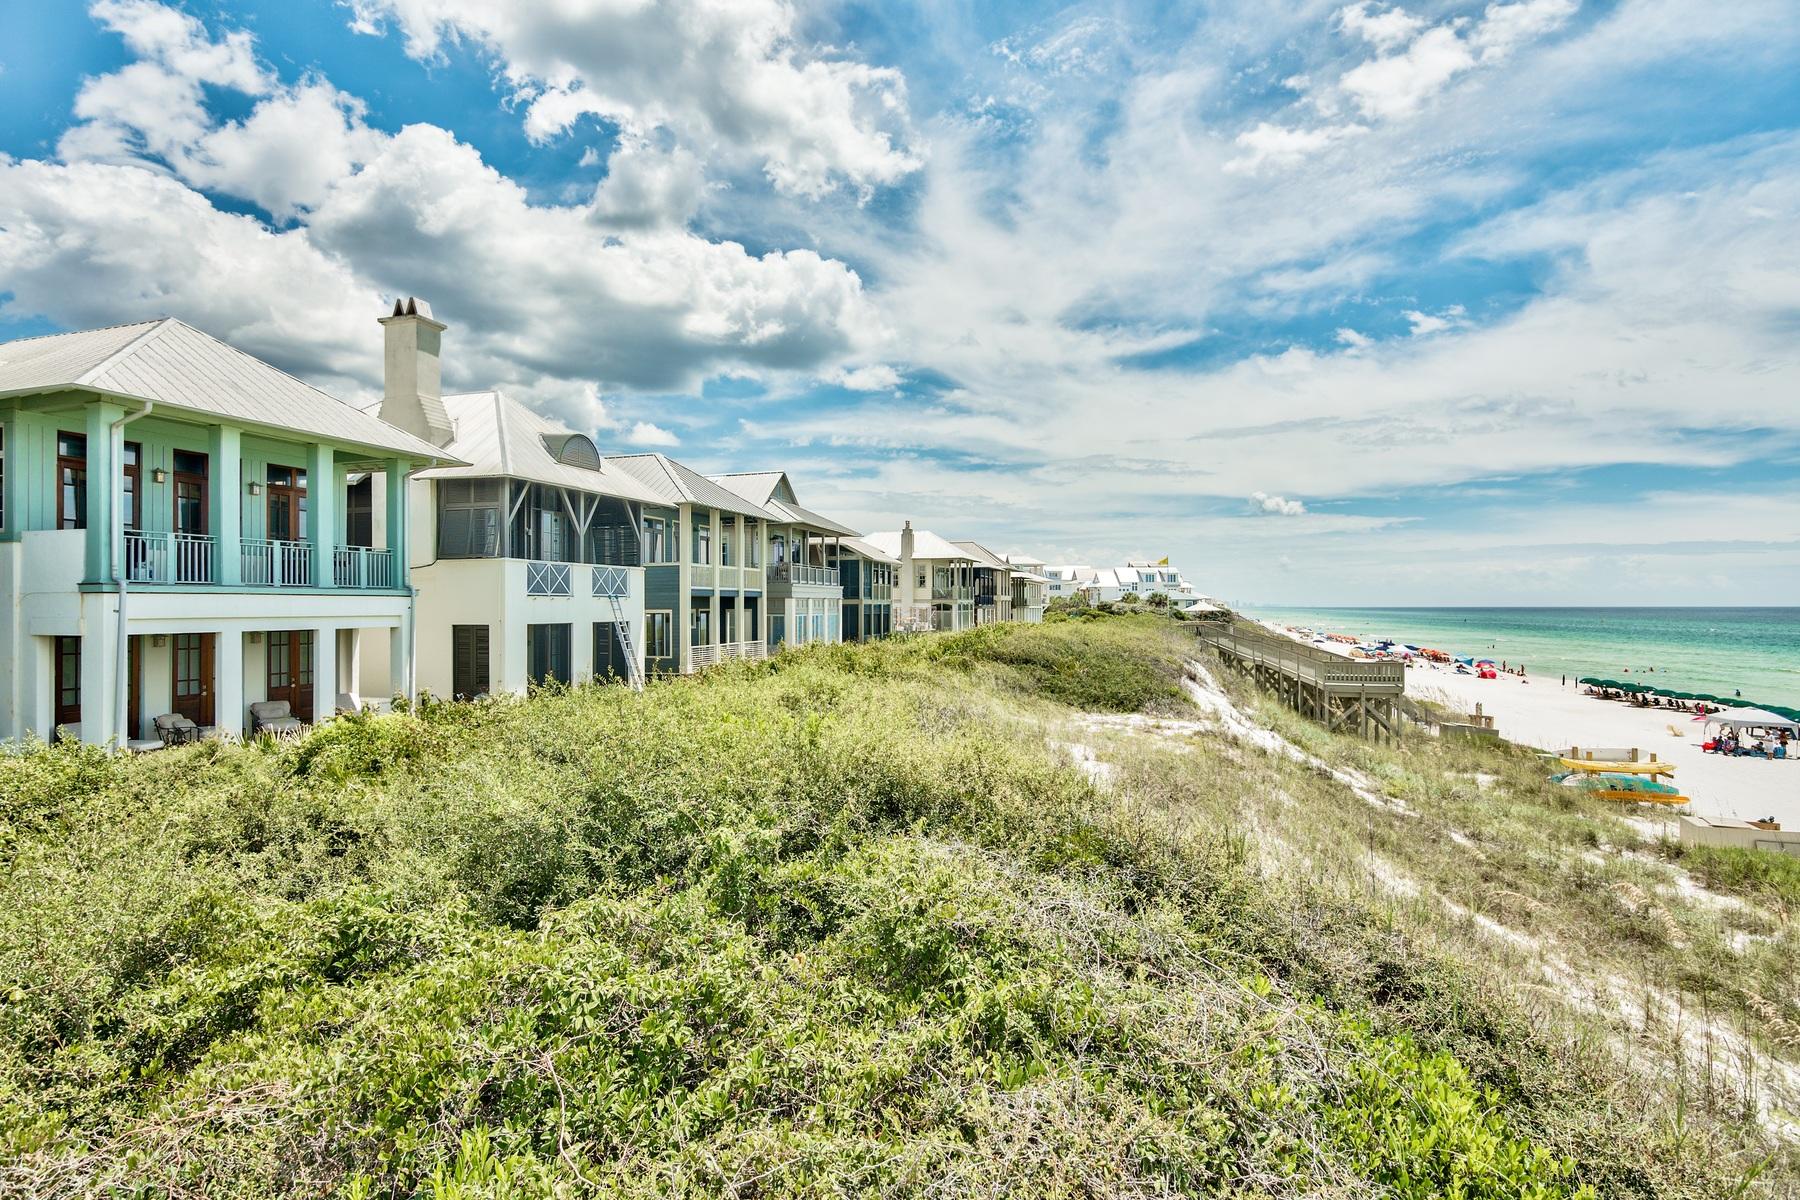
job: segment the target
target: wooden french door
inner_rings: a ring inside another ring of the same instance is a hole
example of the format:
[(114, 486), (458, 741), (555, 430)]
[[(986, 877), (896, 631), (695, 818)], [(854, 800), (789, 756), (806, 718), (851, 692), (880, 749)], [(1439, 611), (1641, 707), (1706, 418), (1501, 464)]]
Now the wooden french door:
[(54, 642), (54, 723), (57, 727), (79, 725), (81, 718), (81, 637), (55, 637)]
[(209, 472), (208, 455), (177, 450), (174, 454), (173, 490), (174, 506), (174, 527), (177, 532), (193, 535), (206, 535), (209, 531), (208, 478)]
[(175, 634), (172, 639), (173, 660), (170, 709), (203, 727), (214, 726), (214, 707), (215, 635), (211, 633)]
[(307, 476), (304, 470), (288, 467), (270, 466), (268, 470), (267, 501), (267, 535), (271, 540), (300, 541), (306, 538), (307, 512)]
[(273, 631), (267, 635), (268, 699), (274, 701), (287, 700), (294, 716), (304, 720), (310, 719), (314, 710), (314, 632), (309, 630)]
[(143, 721), (142, 690), (142, 636), (130, 636), (128, 640), (128, 707), (126, 723), (127, 738), (141, 738), (143, 734), (141, 726)]

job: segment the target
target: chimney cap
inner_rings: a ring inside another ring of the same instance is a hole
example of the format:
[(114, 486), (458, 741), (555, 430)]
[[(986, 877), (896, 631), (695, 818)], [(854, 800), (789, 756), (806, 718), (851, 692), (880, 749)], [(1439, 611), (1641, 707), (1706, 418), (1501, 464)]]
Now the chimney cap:
[(435, 320), (429, 302), (413, 297), (396, 297), (391, 317), (414, 316), (419, 316), (429, 320)]

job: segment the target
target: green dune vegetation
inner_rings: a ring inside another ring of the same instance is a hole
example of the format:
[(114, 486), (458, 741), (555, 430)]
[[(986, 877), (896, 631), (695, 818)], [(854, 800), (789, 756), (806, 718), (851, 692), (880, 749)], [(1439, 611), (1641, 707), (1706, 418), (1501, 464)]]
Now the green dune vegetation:
[(1674, 849), (1600, 805), (1550, 785), (1529, 751), (1421, 738), (1389, 749), (1333, 737), (1206, 665), (1188, 624), (1126, 614), (815, 649), (628, 690), (593, 687), (336, 721), (289, 745), (199, 745), (126, 760), (75, 747), (33, 748), (0, 763), (0, 1192), (14, 1196), (778, 1196), (1701, 1197), (1793, 1195), (1800, 1178), (1786, 1098), (1800, 1024), (1789, 881), (1721, 860), (1685, 866)]

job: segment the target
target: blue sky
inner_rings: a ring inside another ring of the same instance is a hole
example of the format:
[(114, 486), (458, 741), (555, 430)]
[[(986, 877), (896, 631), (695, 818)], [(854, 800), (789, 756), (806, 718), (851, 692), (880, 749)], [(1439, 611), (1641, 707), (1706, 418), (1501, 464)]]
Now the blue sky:
[(379, 313), (394, 294), (422, 295), (451, 326), (445, 371), (452, 387), (499, 386), (622, 451), (658, 447), (703, 470), (787, 468), (805, 503), (871, 530), (913, 523), (1059, 562), (1171, 555), (1201, 588), (1240, 603), (1792, 603), (1800, 578), (1800, 44), (1789, 0), (1710, 5), (1674, 0), (1136, 5), (735, 3), (698, 6), (594, 0), (527, 6), (476, 0), (354, 0), (338, 4), (103, 1), (0, 6), (0, 338), (172, 313), (358, 402), (379, 393)]

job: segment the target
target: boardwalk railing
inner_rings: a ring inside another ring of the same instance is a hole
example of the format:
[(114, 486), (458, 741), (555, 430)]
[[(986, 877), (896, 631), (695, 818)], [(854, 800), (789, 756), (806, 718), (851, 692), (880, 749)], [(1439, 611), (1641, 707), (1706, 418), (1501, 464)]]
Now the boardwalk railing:
[(1226, 663), (1243, 671), (1302, 713), (1325, 724), (1329, 730), (1351, 729), (1366, 736), (1398, 739), (1402, 721), (1397, 706), (1405, 691), (1405, 664), (1396, 661), (1358, 660), (1274, 634), (1262, 634), (1235, 629), (1208, 629), (1200, 632), (1200, 638), (1214, 647)]

